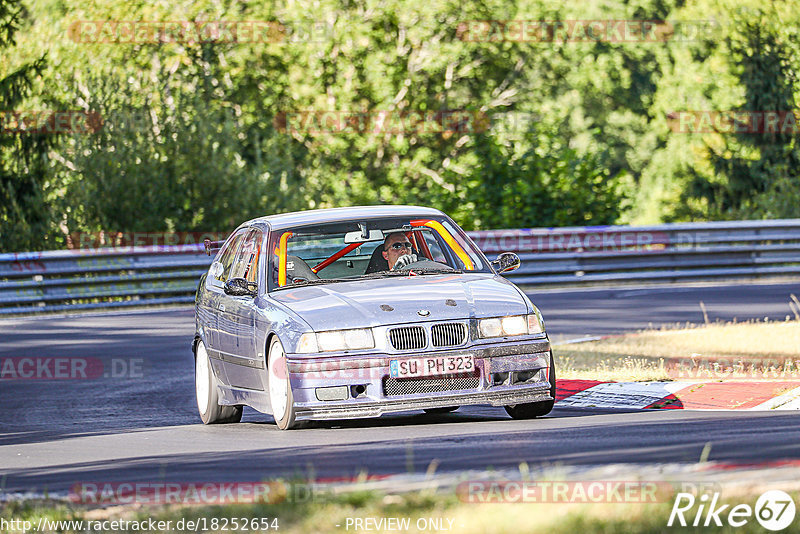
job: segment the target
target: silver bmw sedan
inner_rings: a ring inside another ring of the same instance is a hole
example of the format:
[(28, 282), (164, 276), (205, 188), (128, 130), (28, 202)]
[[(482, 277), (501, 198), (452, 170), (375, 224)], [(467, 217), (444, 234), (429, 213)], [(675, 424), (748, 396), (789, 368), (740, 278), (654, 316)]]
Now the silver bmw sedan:
[(222, 243), (206, 242), (206, 252), (215, 256), (206, 274), (201, 277), (196, 296), (196, 330), (193, 342), (196, 394), (200, 417), (205, 424), (239, 422), (245, 405), (273, 416), (279, 429), (291, 429), (306, 420), (376, 417), (386, 413), (416, 410), (444, 413), (465, 405), (486, 404), (504, 407), (513, 418), (524, 419), (548, 414), (554, 405), (555, 373), (552, 354), (541, 314), (522, 291), (498, 274), (518, 268), (521, 260), (513, 253), (502, 253), (491, 263), (450, 217), (435, 209), (410, 206), (373, 206), (307, 211), (264, 217), (245, 222)]

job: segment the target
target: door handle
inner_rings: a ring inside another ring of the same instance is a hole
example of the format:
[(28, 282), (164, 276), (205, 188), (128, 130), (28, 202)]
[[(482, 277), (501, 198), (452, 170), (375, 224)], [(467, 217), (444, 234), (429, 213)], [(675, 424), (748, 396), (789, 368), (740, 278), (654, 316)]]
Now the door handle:
[(223, 312), (226, 310), (225, 305), (222, 303), (220, 303), (218, 307), (219, 310)]

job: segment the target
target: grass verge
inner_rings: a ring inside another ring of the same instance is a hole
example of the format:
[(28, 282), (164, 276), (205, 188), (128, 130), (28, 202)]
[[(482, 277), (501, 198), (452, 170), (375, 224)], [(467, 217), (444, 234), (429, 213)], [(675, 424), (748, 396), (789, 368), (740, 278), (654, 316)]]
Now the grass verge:
[(559, 378), (624, 381), (691, 379), (800, 379), (800, 321), (719, 323), (688, 328), (649, 330), (593, 341), (564, 345), (555, 345), (553, 349)]

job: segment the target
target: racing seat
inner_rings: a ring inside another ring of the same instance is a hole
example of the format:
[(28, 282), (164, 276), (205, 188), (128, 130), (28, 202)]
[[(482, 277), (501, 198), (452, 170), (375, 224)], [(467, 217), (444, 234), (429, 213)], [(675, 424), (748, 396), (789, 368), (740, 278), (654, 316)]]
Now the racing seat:
[[(379, 244), (373, 252), (364, 274), (369, 274), (371, 273), (390, 270), (389, 268), (388, 261), (382, 256), (383, 248), (383, 244)], [(412, 247), (412, 253), (419, 255), (417, 249)]]
[(303, 278), (307, 280), (316, 280), (320, 277), (314, 272), (311, 269), (305, 261), (297, 256), (287, 255), (286, 259), (287, 265), (287, 281), (292, 283), (295, 278)]
[(372, 254), (364, 274), (367, 274), (384, 271), (388, 271), (389, 269), (388, 261), (382, 256), (383, 248), (383, 243), (380, 243), (375, 249)]

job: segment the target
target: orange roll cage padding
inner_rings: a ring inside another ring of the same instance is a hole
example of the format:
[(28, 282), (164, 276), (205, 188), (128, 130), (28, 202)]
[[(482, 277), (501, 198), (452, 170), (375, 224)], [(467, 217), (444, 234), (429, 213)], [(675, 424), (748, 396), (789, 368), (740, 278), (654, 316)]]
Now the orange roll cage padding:
[(411, 226), (424, 226), (435, 230), (445, 241), (462, 261), (464, 263), (466, 270), (474, 270), (474, 264), (468, 255), (460, 245), (440, 222), (433, 220), (423, 220), (414, 220), (410, 221)]
[(326, 259), (321, 262), (311, 269), (315, 274), (351, 251), (360, 246), (364, 244), (364, 242), (358, 242), (349, 244), (345, 247)]
[(279, 240), (279, 244), (277, 252), (278, 254), (279, 269), (278, 274), (278, 286), (285, 286), (287, 282), (286, 262), (287, 256), (287, 245), (288, 239), (292, 237), (293, 233), (294, 232), (288, 231), (282, 234)]
[(413, 242), (416, 249), (426, 257), (432, 260), (433, 258), (426, 241), (423, 236), (417, 236), (417, 232), (412, 231), (407, 233), (407, 237)]

